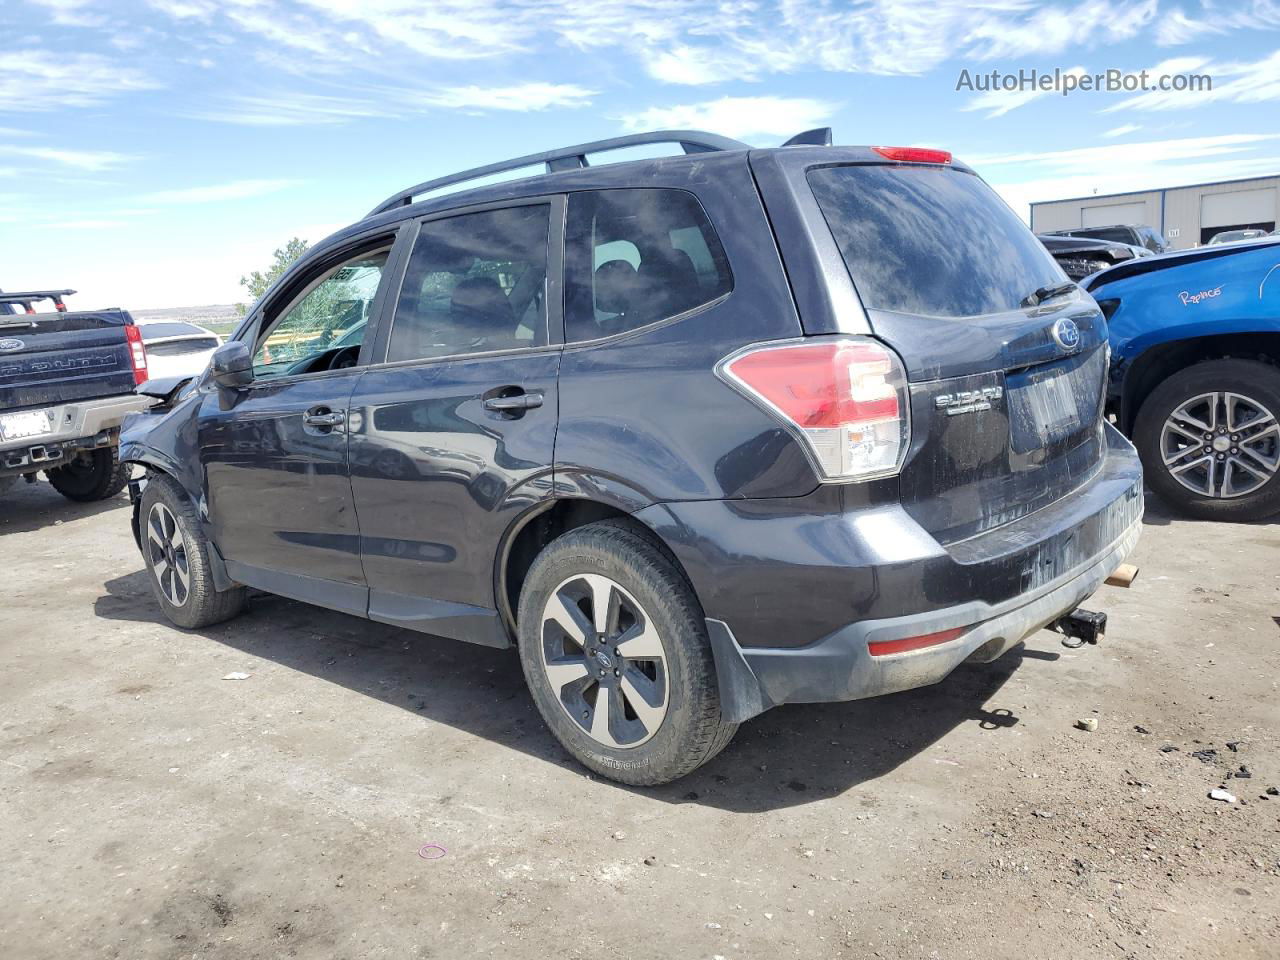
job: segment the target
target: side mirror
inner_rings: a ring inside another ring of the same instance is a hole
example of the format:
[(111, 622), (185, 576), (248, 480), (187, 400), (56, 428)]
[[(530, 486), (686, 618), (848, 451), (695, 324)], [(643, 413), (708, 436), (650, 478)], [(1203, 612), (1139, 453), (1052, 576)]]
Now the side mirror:
[(217, 348), (213, 354), (210, 365), (210, 373), (212, 380), (220, 386), (232, 389), (241, 389), (253, 381), (254, 373), (251, 353), (247, 345), (240, 341), (230, 341)]

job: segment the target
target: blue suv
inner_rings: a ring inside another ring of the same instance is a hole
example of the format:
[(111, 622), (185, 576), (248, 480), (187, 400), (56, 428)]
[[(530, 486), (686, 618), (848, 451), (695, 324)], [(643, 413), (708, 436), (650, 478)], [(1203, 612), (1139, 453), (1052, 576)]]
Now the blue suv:
[[(978, 175), (943, 150), (830, 146), (830, 131), (812, 131), (770, 150), (695, 131), (660, 131), (528, 156), (409, 187), (317, 246), (272, 286), (198, 381), (144, 386), (161, 404), (129, 425), (122, 456), (147, 468), (135, 492), (134, 526), (160, 608), (177, 625), (199, 629), (241, 611), (247, 586), (418, 631), (519, 651), (532, 697), (553, 734), (588, 768), (629, 784), (658, 784), (685, 775), (723, 749), (740, 723), (776, 704), (866, 698), (937, 682), (964, 661), (989, 661), (1077, 608), (1123, 560), (1137, 540), (1143, 503), (1139, 462), (1131, 445), (1103, 419), (1107, 327), (1101, 313)], [(679, 144), (684, 155), (592, 166), (587, 157), (657, 141)], [(543, 163), (540, 176), (466, 189), (470, 180)]]

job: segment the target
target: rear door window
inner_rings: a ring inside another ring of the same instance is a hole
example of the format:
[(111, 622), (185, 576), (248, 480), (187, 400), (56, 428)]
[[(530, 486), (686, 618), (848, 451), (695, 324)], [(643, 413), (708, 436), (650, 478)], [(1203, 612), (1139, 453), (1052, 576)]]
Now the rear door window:
[(866, 308), (926, 316), (957, 317), (992, 314), (1018, 309), (1026, 296), (1038, 288), (1063, 283), (1067, 279), (1053, 259), (1028, 228), (984, 181), (975, 175), (948, 167), (917, 165), (848, 165), (811, 169), (806, 177)]
[(547, 265), (550, 206), (542, 203), (461, 215), (423, 223), (412, 251), (392, 325), (387, 360), (393, 362), (541, 346), (547, 344)]
[(571, 343), (610, 336), (683, 314), (722, 297), (732, 289), (732, 277), (724, 250), (698, 199), (688, 192), (675, 189), (643, 188), (578, 192), (569, 197), (566, 249), (566, 340)]

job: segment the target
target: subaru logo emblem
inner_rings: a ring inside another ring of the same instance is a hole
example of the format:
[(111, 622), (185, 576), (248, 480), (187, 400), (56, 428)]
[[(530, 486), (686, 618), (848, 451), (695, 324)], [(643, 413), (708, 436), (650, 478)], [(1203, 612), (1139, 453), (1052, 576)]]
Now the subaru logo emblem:
[(26, 345), (23, 340), (11, 338), (0, 339), (0, 352), (12, 352), (20, 350)]
[(613, 665), (613, 661), (603, 650), (595, 652), (595, 658), (602, 667), (606, 669), (612, 669)]
[(1055, 322), (1051, 330), (1052, 337), (1059, 347), (1066, 351), (1073, 351), (1079, 346), (1081, 339), (1079, 328), (1075, 322), (1068, 318), (1062, 318)]

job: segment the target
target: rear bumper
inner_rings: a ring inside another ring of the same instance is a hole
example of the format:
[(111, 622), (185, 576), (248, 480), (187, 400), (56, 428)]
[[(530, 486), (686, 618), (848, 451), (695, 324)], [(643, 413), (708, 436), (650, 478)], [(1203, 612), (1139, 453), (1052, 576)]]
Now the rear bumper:
[[(722, 576), (711, 575), (690, 548), (701, 539), (756, 546), (767, 555), (790, 557), (796, 548), (776, 514), (758, 532), (714, 530), (701, 538), (690, 536), (688, 505), (665, 505), (674, 516), (684, 515), (686, 526), (655, 525), (689, 570), (707, 615), (726, 717), (739, 721), (781, 703), (852, 700), (937, 683), (965, 660), (991, 660), (1083, 602), (1127, 556), (1139, 538), (1143, 505), (1140, 463), (1132, 446), (1108, 425), (1106, 458), (1097, 474), (1076, 491), (1040, 511), (990, 532), (943, 547), (930, 537), (898, 506), (880, 507), (858, 513), (790, 518), (799, 529), (796, 541), (814, 549), (799, 556), (805, 565), (764, 560), (768, 578), (757, 578), (754, 591), (728, 586), (742, 581), (734, 557), (722, 557)], [(910, 652), (872, 657), (868, 644), (963, 628), (957, 639)], [(757, 522), (738, 510), (736, 524)], [(780, 630), (780, 606), (792, 629)], [(838, 535), (822, 535), (834, 523)]]
[(82, 450), (111, 445), (117, 441), (119, 427), (127, 415), (147, 409), (156, 402), (153, 398), (130, 394), (118, 396), (31, 408), (49, 412), (52, 429), (46, 433), (0, 444), (0, 476), (28, 473), (56, 467)]

